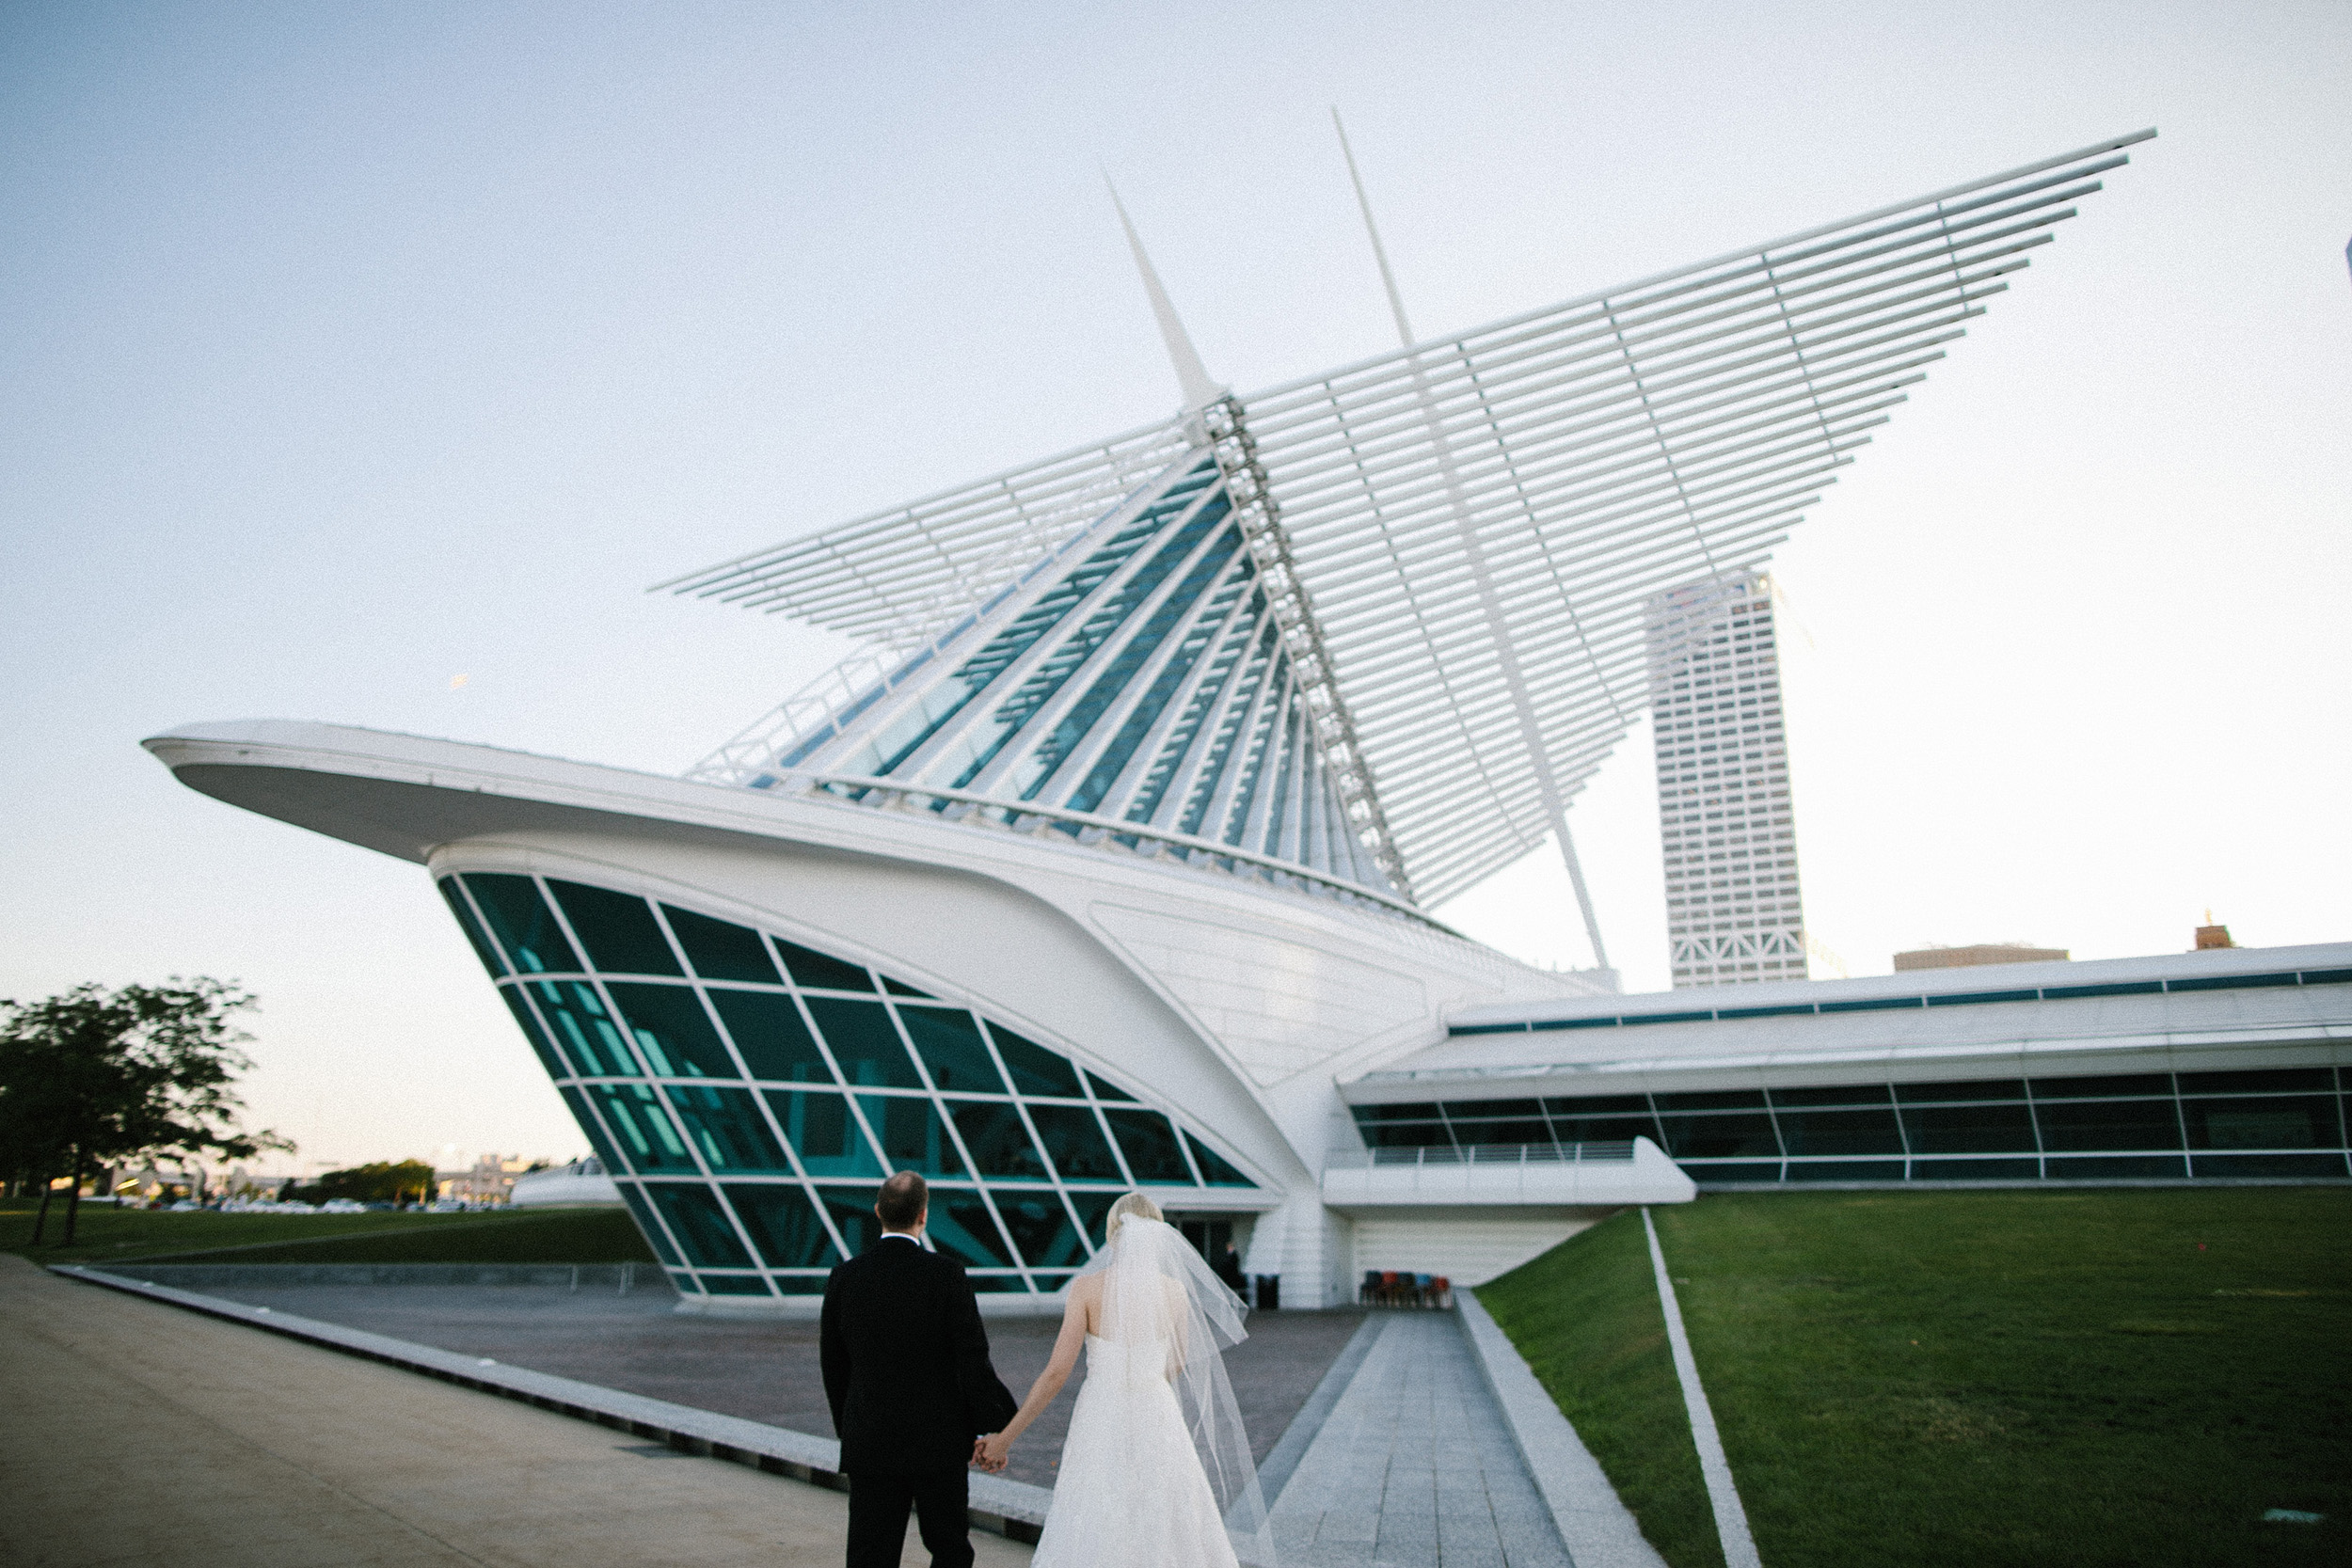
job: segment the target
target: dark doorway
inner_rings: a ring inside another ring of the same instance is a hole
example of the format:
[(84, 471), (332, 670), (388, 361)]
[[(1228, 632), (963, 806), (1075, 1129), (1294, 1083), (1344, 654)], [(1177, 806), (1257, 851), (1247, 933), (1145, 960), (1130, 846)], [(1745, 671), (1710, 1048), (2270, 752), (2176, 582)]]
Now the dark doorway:
[(1220, 1266), (1226, 1246), (1232, 1242), (1232, 1226), (1231, 1220), (1173, 1216), (1170, 1221), (1213, 1268)]

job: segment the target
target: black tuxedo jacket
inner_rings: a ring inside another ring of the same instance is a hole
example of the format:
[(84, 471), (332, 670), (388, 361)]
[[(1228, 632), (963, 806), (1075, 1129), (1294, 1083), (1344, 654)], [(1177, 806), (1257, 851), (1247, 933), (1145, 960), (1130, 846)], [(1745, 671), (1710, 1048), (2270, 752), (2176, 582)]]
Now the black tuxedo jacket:
[(822, 1379), (842, 1449), (841, 1473), (919, 1472), (962, 1467), (970, 1460), (975, 1437), (1001, 1430), (1019, 1408), (991, 1365), (986, 1333), (963, 1265), (906, 1240), (883, 1236), (860, 1256), (834, 1267), (826, 1287), (820, 1323)]

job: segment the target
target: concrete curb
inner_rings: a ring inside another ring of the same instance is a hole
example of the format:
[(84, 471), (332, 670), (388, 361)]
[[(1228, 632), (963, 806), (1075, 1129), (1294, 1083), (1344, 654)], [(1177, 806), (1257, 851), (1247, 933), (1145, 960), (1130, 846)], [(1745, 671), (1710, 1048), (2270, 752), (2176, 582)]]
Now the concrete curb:
[(676, 1293), (660, 1266), (653, 1263), (571, 1264), (417, 1263), (183, 1263), (157, 1261), (115, 1266), (132, 1268), (141, 1282), (203, 1291), (209, 1289), (310, 1286), (369, 1287), (515, 1287), (587, 1289), (605, 1293)]
[[(675, 1449), (722, 1459), (845, 1492), (849, 1481), (838, 1473), (839, 1450), (837, 1441), (412, 1343), (383, 1336), (81, 1266), (57, 1265), (52, 1274), (133, 1294), (375, 1361), (666, 1443)], [(975, 1527), (1034, 1544), (1053, 1497), (1050, 1489), (974, 1472), (970, 1478), (970, 1518)]]
[(1269, 1513), (1389, 1321), (1376, 1312), (1367, 1317), (1335, 1359), (1258, 1469), (1262, 1497)]
[(1642, 1534), (1639, 1526), (1566, 1418), (1472, 1291), (1457, 1287), (1454, 1297), (1461, 1327), (1576, 1568), (1666, 1568), (1665, 1561)]

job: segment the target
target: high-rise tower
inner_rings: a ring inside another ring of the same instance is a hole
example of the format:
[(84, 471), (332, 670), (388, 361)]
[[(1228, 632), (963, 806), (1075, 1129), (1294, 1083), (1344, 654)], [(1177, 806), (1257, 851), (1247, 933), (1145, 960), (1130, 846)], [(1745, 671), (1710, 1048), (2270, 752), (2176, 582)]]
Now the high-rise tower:
[(1774, 588), (1767, 573), (1741, 573), (1665, 592), (1651, 601), (1649, 659), (1672, 972), (1676, 988), (1808, 977), (1780, 682)]

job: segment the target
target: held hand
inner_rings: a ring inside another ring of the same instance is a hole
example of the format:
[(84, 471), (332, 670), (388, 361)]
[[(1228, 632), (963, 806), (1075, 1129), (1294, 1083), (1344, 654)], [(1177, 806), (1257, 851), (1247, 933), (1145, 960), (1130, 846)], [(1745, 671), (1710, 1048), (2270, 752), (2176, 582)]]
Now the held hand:
[(992, 1474), (1001, 1473), (1007, 1466), (1012, 1439), (1001, 1433), (985, 1435), (978, 1443), (976, 1462), (982, 1470)]

